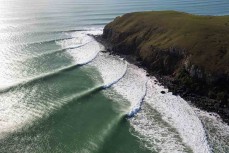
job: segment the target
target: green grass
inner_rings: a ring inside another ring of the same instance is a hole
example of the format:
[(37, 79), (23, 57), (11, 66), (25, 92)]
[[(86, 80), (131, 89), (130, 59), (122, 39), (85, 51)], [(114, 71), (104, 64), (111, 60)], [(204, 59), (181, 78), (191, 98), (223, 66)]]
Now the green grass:
[(151, 12), (143, 12), (129, 13), (117, 18), (112, 22), (105, 27), (105, 29), (111, 29), (117, 34), (123, 34), (126, 36), (124, 37), (111, 38), (113, 39), (111, 40), (117, 44), (123, 43), (127, 45), (135, 44), (137, 52), (139, 52), (141, 58), (144, 59), (149, 58), (152, 54), (152, 47), (158, 48), (162, 51), (167, 51), (171, 48), (175, 48), (181, 50), (185, 50), (189, 57), (189, 62), (209, 72), (213, 73), (217, 72), (218, 73), (229, 74), (229, 16), (203, 16), (193, 15), (181, 12), (171, 11), (153, 11)]

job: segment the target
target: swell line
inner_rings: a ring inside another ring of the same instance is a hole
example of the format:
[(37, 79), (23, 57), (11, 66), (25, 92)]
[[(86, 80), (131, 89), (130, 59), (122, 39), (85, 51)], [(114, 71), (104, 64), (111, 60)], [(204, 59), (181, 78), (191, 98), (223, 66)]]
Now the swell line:
[[(52, 43), (58, 41), (70, 40), (71, 39), (78, 38), (76, 37), (67, 37), (65, 38), (55, 39), (40, 41), (38, 41), (26, 43), (16, 43), (11, 46), (26, 45), (24, 46), (32, 45), (36, 45), (48, 43)], [(9, 45), (11, 45), (10, 43)]]
[[(1, 124), (2, 122), (0, 119), (0, 123), (1, 127), (0, 132), (0, 140), (2, 140), (6, 138), (10, 135), (26, 126), (28, 127), (29, 126), (30, 127), (36, 124), (40, 124), (40, 121), (46, 120), (49, 117), (53, 115), (59, 111), (61, 109), (63, 109), (63, 107), (68, 106), (72, 104), (76, 101), (82, 99), (87, 96), (97, 92), (103, 89), (103, 85), (98, 85), (89, 89), (67, 97), (61, 98), (58, 102), (54, 101), (49, 101), (46, 103), (36, 103), (38, 104), (33, 103), (28, 105), (19, 105), (22, 110), (26, 109), (26, 117), (21, 118), (21, 112), (16, 110), (17, 109), (11, 109), (11, 114), (16, 117), (18, 122), (15, 122), (11, 120), (7, 121), (6, 124)], [(12, 128), (11, 124), (13, 123), (16, 128)], [(40, 107), (36, 106), (40, 105)]]
[[(110, 83), (106, 84), (98, 85), (82, 92), (75, 94), (71, 96), (69, 96), (61, 100), (61, 103), (62, 105), (68, 103), (66, 104), (70, 104), (72, 102), (70, 101), (77, 100), (78, 100), (94, 93), (98, 92), (102, 90), (105, 90), (110, 87), (116, 83), (121, 79), (123, 78), (126, 73), (127, 69), (127, 61), (126, 63), (126, 68), (121, 76), (116, 79)], [(122, 119), (123, 116), (124, 118), (124, 114), (120, 114), (118, 118), (118, 120)], [(84, 63), (83, 64), (83, 65), (87, 63), (86, 62)], [(92, 58), (91, 62), (93, 60)]]
[(50, 43), (58, 41), (69, 40), (74, 38), (78, 38), (76, 37), (65, 37), (67, 38), (54, 39), (42, 41), (35, 42), (27, 43), (23, 43), (21, 44), (29, 45), (33, 45), (46, 43)]
[(77, 98), (77, 100), (85, 97), (86, 96), (87, 96), (101, 90), (103, 90), (103, 85), (99, 85), (99, 86), (94, 87), (82, 92), (69, 97), (66, 99), (63, 100), (65, 101), (69, 101), (76, 100)]
[[(54, 39), (47, 40), (41, 41), (37, 41), (26, 43), (22, 42), (21, 44), (20, 42), (18, 43), (13, 44), (16, 46), (17, 45), (35, 45), (47, 43), (51, 43), (53, 42), (67, 40), (77, 38), (79, 37), (74, 37), (74, 36), (72, 37), (66, 37)], [(46, 33), (69, 33), (80, 32), (84, 32), (82, 31), (86, 32), (91, 30), (87, 29), (81, 30), (73, 30), (75, 29), (71, 30), (59, 31), (55, 31), (43, 32)], [(86, 34), (89, 35), (91, 34)], [(9, 45), (11, 45), (10, 43)]]
[(41, 57), (42, 56), (51, 55), (49, 54), (54, 54), (62, 52), (65, 52), (69, 50), (79, 48), (87, 45), (93, 41), (90, 41), (85, 43), (84, 44), (70, 47), (67, 47), (62, 49), (50, 51), (46, 52), (42, 54), (40, 54), (27, 58), (26, 61), (28, 59)]
[(82, 29), (81, 30), (73, 29), (69, 29), (71, 30), (59, 31), (54, 31), (57, 32), (66, 32), (67, 33), (76, 32), (87, 31)]
[[(72, 95), (65, 98), (62, 98), (59, 102), (59, 104), (54, 107), (50, 107), (50, 108), (55, 109), (60, 109), (63, 107), (71, 105), (75, 100), (79, 100), (97, 92), (104, 90), (109, 87), (110, 87), (123, 77), (123, 75), (121, 75), (118, 79), (114, 80), (111, 84), (110, 82), (108, 86), (107, 84), (98, 85), (82, 92), (75, 94)], [(46, 107), (42, 107), (38, 110), (37, 111), (36, 107), (31, 107), (27, 110), (29, 111), (28, 113), (36, 117), (40, 118), (45, 115), (46, 116), (47, 114), (47, 117), (53, 114), (51, 113), (46, 114), (46, 112), (50, 112), (49, 108), (50, 105), (51, 106), (53, 105), (52, 102), (48, 104), (49, 106), (46, 105), (44, 106)], [(107, 129), (102, 131), (101, 136), (103, 136), (98, 139), (101, 139), (103, 143), (104, 142), (103, 140), (109, 132), (114, 126), (114, 124), (119, 123), (119, 120), (122, 119), (123, 115), (122, 113), (117, 119), (110, 124), (108, 125)], [(62, 69), (53, 73), (47, 74), (48, 75), (38, 77), (33, 80), (30, 81), (32, 82), (46, 77), (50, 77), (61, 72), (69, 70), (77, 66), (83, 65), (90, 62), (91, 61), (87, 62), (81, 63), (77, 65), (69, 66), (68, 69)], [(7, 133), (6, 131), (2, 133), (1, 133), (2, 131), (0, 130), (0, 139), (1, 139), (5, 138), (8, 134), (14, 132), (14, 129), (8, 128), (9, 131)], [(23, 84), (23, 82), (21, 83), (11, 87), (12, 88), (13, 88), (21, 84), (22, 86)], [(24, 83), (24, 84), (29, 83), (29, 81), (25, 82)], [(24, 122), (22, 126), (19, 127), (23, 127), (24, 124)], [(56, 113), (52, 111), (51, 111), (51, 112)], [(91, 62), (93, 60), (92, 58)], [(21, 123), (19, 122), (18, 122), (19, 124)], [(49, 111), (47, 111), (48, 109)], [(15, 115), (17, 115), (16, 113)], [(5, 129), (7, 129), (6, 127)]]
[(38, 81), (42, 79), (46, 79), (54, 76), (59, 74), (63, 72), (69, 71), (77, 67), (85, 65), (89, 63), (94, 60), (97, 56), (99, 52), (97, 52), (97, 54), (91, 59), (87, 61), (71, 65), (57, 70), (50, 73), (45, 73), (36, 77), (33, 77), (28, 79), (14, 84), (4, 88), (0, 88), (0, 93), (4, 93), (8, 91), (16, 88), (33, 82)]
[(86, 96), (87, 95), (93, 93), (97, 91), (104, 90), (111, 87), (111, 86), (115, 84), (125, 76), (127, 69), (127, 61), (126, 63), (126, 67), (122, 75), (118, 78), (112, 82), (107, 84), (102, 84), (104, 85), (97, 86), (91, 89), (87, 90), (79, 95), (71, 97), (71, 98), (68, 100), (73, 99)]

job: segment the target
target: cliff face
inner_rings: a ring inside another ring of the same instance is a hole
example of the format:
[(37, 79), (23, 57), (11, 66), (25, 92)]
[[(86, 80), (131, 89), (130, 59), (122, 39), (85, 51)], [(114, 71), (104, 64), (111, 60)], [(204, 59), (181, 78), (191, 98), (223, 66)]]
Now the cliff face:
[(221, 94), (221, 101), (228, 103), (229, 69), (229, 16), (199, 16), (173, 11), (161, 11), (159, 12), (143, 12), (126, 14), (121, 17), (117, 17), (114, 21), (105, 26), (103, 35), (102, 37), (113, 44), (112, 50), (121, 54), (131, 54), (142, 60), (144, 64), (150, 71), (159, 73), (159, 74), (172, 76), (178, 81), (189, 86), (197, 85), (192, 88), (200, 88), (200, 84), (196, 85), (201, 82), (201, 86), (208, 88), (204, 94), (216, 98), (220, 92)]

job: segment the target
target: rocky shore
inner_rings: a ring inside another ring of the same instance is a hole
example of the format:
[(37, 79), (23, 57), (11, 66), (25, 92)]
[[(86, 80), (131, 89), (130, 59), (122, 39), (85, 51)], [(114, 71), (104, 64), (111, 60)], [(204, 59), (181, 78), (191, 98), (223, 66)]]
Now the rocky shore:
[(179, 95), (196, 106), (197, 107), (210, 112), (215, 112), (219, 114), (226, 123), (229, 123), (229, 36), (229, 16), (216, 17), (210, 16), (197, 16), (179, 12), (171, 11), (162, 11), (158, 12), (152, 12), (130, 13), (117, 18), (106, 26), (102, 36), (96, 36), (95, 38), (105, 46), (107, 51), (113, 54), (123, 57), (130, 62), (135, 64), (147, 70), (148, 74), (151, 75), (156, 76), (160, 83), (167, 87), (175, 95)]

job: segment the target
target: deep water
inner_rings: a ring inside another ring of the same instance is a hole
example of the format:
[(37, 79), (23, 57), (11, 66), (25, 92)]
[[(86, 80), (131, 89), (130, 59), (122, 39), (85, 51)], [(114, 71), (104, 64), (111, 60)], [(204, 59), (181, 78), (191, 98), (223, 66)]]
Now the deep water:
[[(229, 127), (221, 121), (217, 114), (208, 113), (197, 109), (191, 106), (179, 96), (174, 96), (158, 83), (154, 77), (147, 77), (146, 72), (118, 57), (102, 52), (105, 48), (93, 39), (90, 35), (102, 34), (103, 27), (117, 16), (130, 12), (156, 10), (177, 10), (196, 14), (213, 15), (229, 15), (229, 0), (205, 0), (201, 1), (175, 0), (96, 0), (39, 0), (35, 1), (25, 0), (0, 0), (0, 153), (22, 153), (26, 152), (49, 153), (65, 152), (86, 153), (175, 153), (183, 152), (206, 153), (212, 152), (221, 153), (229, 153)], [(162, 90), (167, 93), (161, 94)], [(131, 117), (127, 118), (128, 113)]]

